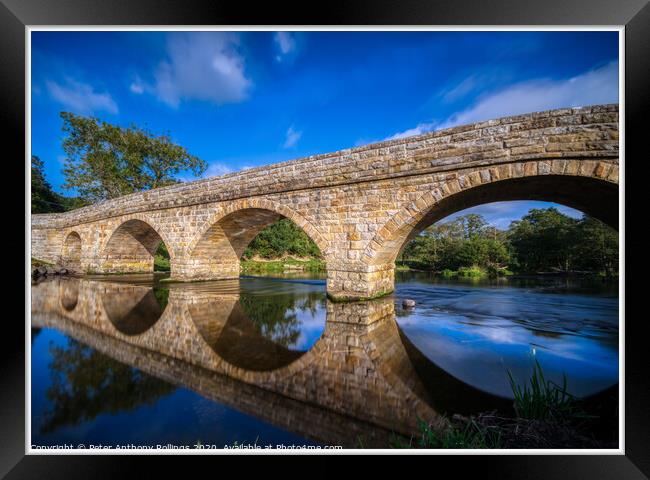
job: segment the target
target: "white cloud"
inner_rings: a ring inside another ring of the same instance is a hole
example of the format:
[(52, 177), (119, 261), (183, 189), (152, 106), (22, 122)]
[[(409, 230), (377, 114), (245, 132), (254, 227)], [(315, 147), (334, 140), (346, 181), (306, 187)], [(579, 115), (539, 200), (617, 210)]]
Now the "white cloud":
[(204, 173), (203, 177), (210, 177), (224, 175), (233, 172), (232, 168), (225, 164), (217, 162), (213, 162), (208, 165), (205, 173)]
[(437, 123), (434, 122), (426, 122), (419, 124), (415, 127), (395, 134), (384, 139), (385, 140), (393, 140), (413, 136), (422, 134), (433, 130)]
[(238, 51), (240, 40), (238, 35), (228, 32), (184, 32), (169, 34), (167, 48), (168, 59), (160, 63), (154, 74), (154, 81), (151, 85), (136, 81), (131, 86), (131, 91), (138, 94), (140, 90), (151, 93), (170, 106), (177, 108), (182, 100), (196, 99), (220, 104), (241, 102), (247, 98), (252, 82), (244, 73), (244, 59)]
[(287, 55), (294, 51), (296, 47), (296, 42), (294, 37), (291, 33), (287, 32), (277, 32), (274, 36), (274, 41), (278, 48), (280, 53), (276, 55), (276, 59), (278, 62), (282, 61), (283, 56)]
[(290, 148), (295, 146), (300, 139), (302, 135), (302, 131), (296, 131), (291, 125), (286, 132), (286, 138), (284, 143), (283, 148)]
[(140, 94), (144, 93), (145, 89), (145, 86), (139, 76), (136, 76), (136, 79), (131, 83), (130, 87), (130, 91), (136, 94)]
[(191, 174), (181, 175), (178, 176), (179, 180), (186, 182), (193, 181), (199, 179), (220, 176), (237, 171), (228, 165), (220, 162), (209, 162), (206, 170), (203, 175), (197, 177)]
[[(502, 117), (558, 108), (583, 106), (618, 102), (618, 62), (612, 62), (606, 65), (568, 79), (560, 80), (539, 79), (518, 83), (480, 97), (475, 104), (465, 110), (452, 115), (442, 122), (424, 122), (411, 129), (389, 136), (387, 140), (425, 133), (430, 131)], [(474, 80), (470, 76), (466, 84), (459, 84), (459, 91), (454, 92), (451, 96), (465, 94), (467, 89), (471, 89)]]
[(475, 105), (464, 111), (450, 117), (436, 128), (445, 128), (453, 126), (472, 123), (495, 118), (557, 108), (585, 106), (595, 104), (618, 103), (618, 62), (612, 62), (604, 66), (584, 73), (566, 80), (536, 80), (519, 83), (498, 92), (487, 95), (480, 99)]
[(456, 212), (441, 220), (445, 222), (452, 220), (460, 216), (472, 213), (482, 215), (489, 224), (500, 229), (507, 229), (512, 221), (518, 220), (528, 213), (532, 209), (544, 209), (552, 207), (557, 208), (560, 212), (573, 218), (581, 218), (583, 214), (579, 211), (570, 207), (552, 202), (529, 200), (515, 200), (511, 201), (496, 202), (478, 205), (473, 207)]
[(75, 113), (86, 115), (90, 115), (97, 111), (104, 111), (114, 114), (118, 113), (118, 109), (117, 105), (108, 92), (101, 93), (96, 92), (92, 86), (75, 80), (71, 78), (66, 78), (64, 82), (60, 83), (53, 81), (46, 81), (46, 87), (52, 98), (66, 107)]

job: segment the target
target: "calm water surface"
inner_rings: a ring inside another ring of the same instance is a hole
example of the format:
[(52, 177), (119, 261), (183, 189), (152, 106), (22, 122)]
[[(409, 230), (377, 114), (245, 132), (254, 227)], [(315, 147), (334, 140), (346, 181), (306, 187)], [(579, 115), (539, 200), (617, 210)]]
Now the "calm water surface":
[[(408, 435), (415, 432), (416, 417), (512, 408), (507, 372), (523, 383), (530, 375), (535, 358), (548, 377), (560, 384), (565, 374), (571, 394), (591, 396), (618, 384), (618, 298), (616, 285), (557, 280), (453, 281), (415, 273), (398, 273), (395, 295), (377, 301), (353, 304), (333, 304), (326, 299), (323, 278), (242, 278), (238, 280), (189, 284), (160, 283), (160, 276), (123, 276), (48, 280), (32, 286), (32, 445), (82, 444), (191, 445), (198, 443), (221, 446), (255, 442), (259, 445), (341, 445), (347, 447), (387, 447), (395, 434)], [(417, 301), (413, 309), (403, 309), (400, 303), (407, 298)]]

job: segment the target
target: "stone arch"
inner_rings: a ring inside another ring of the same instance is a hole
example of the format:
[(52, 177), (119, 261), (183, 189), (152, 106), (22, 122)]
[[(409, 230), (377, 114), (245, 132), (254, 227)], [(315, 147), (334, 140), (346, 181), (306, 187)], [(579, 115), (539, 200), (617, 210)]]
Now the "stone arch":
[(77, 231), (71, 231), (66, 235), (62, 246), (60, 258), (60, 263), (72, 271), (79, 271), (81, 268), (81, 260), (82, 242), (81, 237)]
[(162, 230), (153, 226), (150, 220), (138, 216), (134, 216), (121, 222), (112, 232), (101, 249), (101, 270), (105, 273), (148, 272), (153, 271), (154, 254), (162, 242), (167, 246), (172, 260), (175, 254), (169, 243), (163, 236)]
[(392, 265), (403, 246), (427, 226), (457, 211), (486, 203), (515, 200), (533, 200), (554, 201), (580, 210), (618, 229), (618, 184), (619, 166), (615, 163), (603, 161), (564, 160), (543, 160), (514, 164), (509, 164), (463, 173), (442, 181), (416, 200), (400, 210), (380, 229), (364, 251), (363, 262), (374, 267)]
[(202, 280), (228, 278), (235, 278), (239, 276), (239, 261), (249, 243), (265, 228), (283, 218), (289, 218), (314, 241), (324, 255), (327, 255), (329, 245), (323, 236), (306, 220), (291, 209), (267, 199), (242, 199), (230, 203), (207, 220), (188, 246), (186, 252), (185, 262), (177, 262), (177, 268), (173, 274), (173, 278), (181, 280)]

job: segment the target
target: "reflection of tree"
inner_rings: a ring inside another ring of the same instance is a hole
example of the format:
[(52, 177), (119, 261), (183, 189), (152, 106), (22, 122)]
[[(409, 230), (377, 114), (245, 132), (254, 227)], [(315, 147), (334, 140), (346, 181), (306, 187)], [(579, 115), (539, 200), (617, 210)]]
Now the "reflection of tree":
[(268, 296), (242, 295), (239, 300), (242, 307), (251, 321), (263, 337), (285, 347), (295, 344), (300, 336), (301, 321), (297, 317), (297, 311), (309, 311), (314, 316), (318, 306), (323, 301), (321, 292), (310, 292), (303, 296), (299, 297), (291, 293)]
[(34, 342), (37, 336), (41, 333), (42, 329), (40, 328), (31, 327), (31, 344), (33, 345)]
[(150, 405), (163, 396), (172, 392), (176, 387), (167, 383), (144, 374), (129, 366), (116, 361), (70, 338), (66, 347), (53, 346), (49, 348), (53, 359), (49, 367), (52, 373), (52, 384), (45, 393), (52, 406), (45, 414), (45, 420), (41, 428), (42, 433), (49, 433), (64, 425), (74, 425), (90, 420), (103, 413), (114, 414), (121, 411), (131, 411), (142, 405)]
[(167, 288), (154, 287), (152, 290), (157, 302), (161, 309), (161, 311), (164, 311), (168, 303), (169, 289)]

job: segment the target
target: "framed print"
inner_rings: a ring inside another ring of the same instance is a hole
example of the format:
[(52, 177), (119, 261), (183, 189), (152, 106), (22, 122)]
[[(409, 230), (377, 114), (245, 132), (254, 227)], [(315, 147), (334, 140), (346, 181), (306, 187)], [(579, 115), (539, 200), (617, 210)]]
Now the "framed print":
[(181, 7), (139, 0), (122, 9), (102, 2), (3, 1), (1, 8), (8, 180), (26, 207), (18, 222), (24, 237), (6, 232), (24, 282), (12, 282), (24, 299), (24, 323), (11, 318), (12, 331), (3, 362), (1, 472), (9, 478), (88, 472), (117, 455), (336, 455), (357, 454), (424, 455), (499, 470), (499, 477), (646, 478), (650, 468), (642, 322), (625, 317), (637, 299), (626, 294), (625, 241), (637, 202), (629, 201), (630, 181), (643, 179), (638, 161), (625, 162), (640, 147), (646, 106), (650, 9), (643, 0), (617, 5), (576, 0), (476, 8), (467, 2), (405, 2), (398, 9), (385, 2), (372, 8), (332, 7), (318, 17), (296, 10), (291, 19), (272, 9), (249, 12), (226, 3), (192, 2)]

